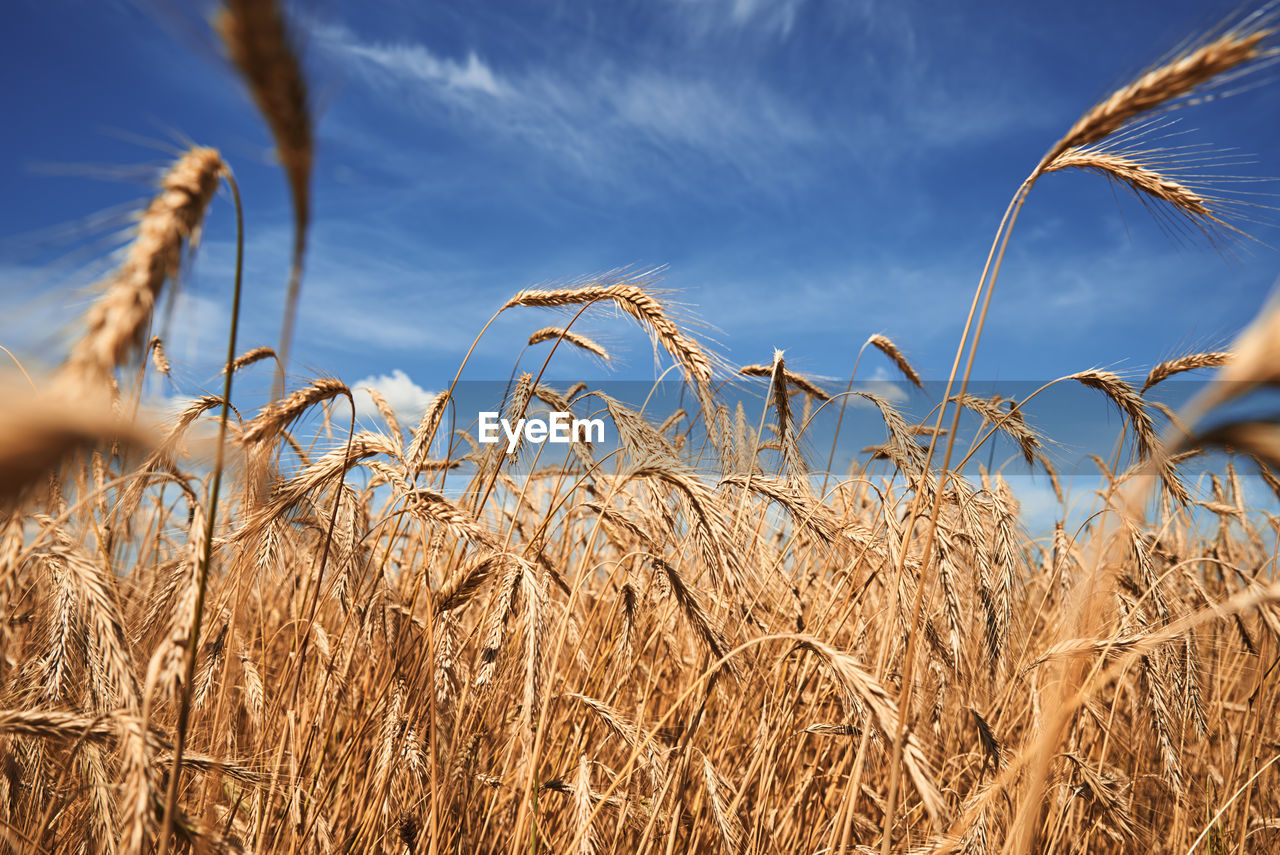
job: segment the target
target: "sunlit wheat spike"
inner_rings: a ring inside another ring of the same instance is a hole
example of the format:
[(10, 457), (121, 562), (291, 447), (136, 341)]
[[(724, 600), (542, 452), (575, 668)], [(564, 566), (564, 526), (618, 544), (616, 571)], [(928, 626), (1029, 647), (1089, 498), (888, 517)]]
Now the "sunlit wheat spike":
[[(823, 401), (829, 400), (829, 394), (802, 375), (793, 372), (784, 368), (786, 384), (818, 400)], [(745, 365), (738, 370), (738, 375), (754, 377), (771, 377), (775, 368), (771, 365), (761, 365)]]
[(230, 367), (233, 373), (258, 362), (267, 359), (275, 359), (276, 355), (275, 350), (268, 346), (259, 346), (243, 353), (234, 359)]
[(435, 396), (425, 409), (417, 427), (413, 431), (411, 438), (404, 455), (408, 478), (412, 480), (422, 471), (445, 410), (450, 400), (450, 392), (444, 391)]
[(546, 327), (533, 332), (527, 342), (530, 346), (552, 340), (561, 339), (606, 361), (611, 361), (611, 357), (607, 350), (597, 342), (586, 336), (570, 329), (558, 327)]
[(1154, 427), (1151, 417), (1147, 410), (1145, 400), (1128, 384), (1113, 373), (1095, 369), (1091, 369), (1071, 375), (1066, 378), (1103, 392), (1129, 419), (1134, 435), (1135, 445), (1139, 458), (1147, 458), (1155, 444), (1156, 439)]
[(244, 443), (258, 443), (266, 441), (276, 436), (313, 405), (340, 396), (351, 397), (351, 392), (345, 384), (334, 378), (319, 378), (306, 387), (298, 390), (264, 408), (261, 413), (246, 425), (242, 437)]
[(1114, 92), (1084, 114), (1047, 154), (1037, 172), (1049, 170), (1056, 159), (1071, 149), (1091, 145), (1106, 138), (1139, 116), (1158, 110), (1168, 110), (1186, 103), (1198, 95), (1208, 97), (1212, 84), (1272, 54), (1264, 44), (1273, 31), (1267, 27), (1268, 16), (1254, 16), (1241, 27), (1232, 29), (1182, 52)]
[(381, 392), (374, 387), (366, 387), (365, 389), (372, 399), (377, 410), (389, 429), (391, 439), (398, 444), (402, 444), (403, 438), (402, 430), (394, 409)]
[(569, 692), (566, 697), (582, 704), (595, 715), (597, 719), (630, 748), (640, 754), (643, 761), (649, 768), (652, 780), (660, 782), (667, 777), (667, 761), (658, 742), (652, 734), (638, 726), (619, 710), (600, 700), (582, 694)]
[[(665, 587), (669, 590), (695, 637), (713, 661), (723, 658), (729, 649), (729, 645), (702, 605), (696, 593), (690, 589), (678, 571), (664, 560), (656, 557), (650, 557), (655, 571), (659, 574)], [(735, 663), (731, 660), (726, 664), (731, 674), (737, 674)]]
[(504, 305), (504, 309), (522, 306), (531, 307), (561, 307), (606, 302), (611, 302), (646, 328), (663, 347), (681, 366), (692, 381), (704, 387), (710, 383), (715, 367), (715, 361), (671, 319), (662, 303), (644, 289), (653, 282), (657, 271), (629, 276), (619, 271), (569, 287), (554, 289), (530, 289), (519, 292)]
[(1220, 215), (1218, 202), (1207, 197), (1197, 190), (1176, 179), (1174, 171), (1159, 171), (1145, 162), (1142, 153), (1126, 153), (1095, 148), (1072, 148), (1062, 153), (1046, 168), (1045, 172), (1057, 171), (1074, 168), (1093, 172), (1121, 183), (1140, 197), (1144, 196), (1166, 204), (1195, 224), (1207, 231), (1215, 227), (1234, 230)]
[[(869, 710), (877, 730), (895, 740), (899, 731), (899, 713), (896, 703), (883, 685), (851, 656), (815, 638), (805, 637), (799, 645), (813, 652), (828, 666), (829, 672), (837, 684), (847, 714), (852, 718), (861, 707)], [(945, 802), (933, 778), (933, 774), (926, 756), (915, 735), (907, 729), (902, 755), (904, 765), (926, 811), (935, 818), (939, 818), (946, 813)]]
[(725, 852), (741, 852), (745, 832), (739, 817), (729, 811), (728, 806), (730, 791), (727, 783), (713, 765), (709, 757), (703, 754), (702, 763), (703, 781), (712, 806), (712, 810)]
[(164, 283), (179, 276), (184, 247), (197, 243), (205, 213), (227, 169), (217, 151), (209, 148), (192, 148), (167, 171), (160, 182), (160, 189), (138, 221), (137, 236), (128, 249), (123, 264), (106, 279), (104, 293), (94, 304), (87, 315), (85, 332), (73, 346), (63, 370), (64, 380), (97, 385), (139, 350)]
[(775, 349), (772, 366), (770, 371), (774, 408), (778, 423), (778, 437), (787, 474), (796, 480), (802, 478), (805, 468), (796, 433), (796, 427), (791, 411), (787, 375), (783, 351)]
[(912, 383), (919, 388), (923, 388), (921, 378), (907, 360), (902, 352), (892, 340), (881, 334), (874, 334), (868, 338), (867, 343), (875, 347), (891, 360), (903, 375)]
[(598, 846), (592, 821), (591, 763), (586, 754), (581, 754), (578, 760), (573, 786), (575, 833), (579, 839), (578, 848), (579, 855), (595, 855)]
[(1141, 391), (1145, 393), (1152, 387), (1177, 374), (1193, 370), (1224, 365), (1234, 357), (1230, 351), (1214, 351), (1187, 355), (1159, 363), (1151, 369), (1145, 381)]
[(1040, 450), (1043, 440), (1038, 432), (1027, 424), (1021, 409), (1003, 406), (1014, 402), (1002, 400), (997, 396), (992, 398), (985, 398), (966, 393), (952, 398), (966, 408), (982, 417), (984, 426), (989, 425), (1001, 431), (1017, 442), (1028, 465), (1032, 465)]
[(171, 368), (169, 361), (166, 354), (162, 340), (159, 336), (152, 336), (148, 345), (155, 370), (166, 377), (170, 376)]

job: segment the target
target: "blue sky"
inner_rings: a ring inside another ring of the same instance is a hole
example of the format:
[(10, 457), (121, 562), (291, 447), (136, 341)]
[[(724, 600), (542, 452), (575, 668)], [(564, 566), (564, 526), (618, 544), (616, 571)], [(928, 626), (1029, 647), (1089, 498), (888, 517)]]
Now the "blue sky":
[[(796, 371), (844, 379), (867, 335), (892, 336), (926, 378), (944, 380), (987, 249), (1009, 196), (1053, 141), (1090, 105), (1179, 42), (1232, 11), (1231, 3), (1081, 1), (1070, 4), (670, 0), (627, 3), (328, 2), (293, 5), (319, 117), (314, 221), (292, 372), (298, 377), (398, 378), (382, 384), (406, 402), (448, 383), (472, 339), (495, 309), (517, 289), (620, 267), (669, 265), (663, 283), (731, 363), (767, 362), (778, 346)], [(74, 328), (49, 325), (84, 308), (95, 272), (148, 192), (146, 181), (187, 139), (219, 148), (242, 181), (248, 227), (248, 297), (241, 349), (276, 341), (287, 271), (290, 218), (283, 177), (272, 164), (269, 135), (206, 27), (207, 8), (165, 1), (15, 0), (0, 34), (0, 113), (7, 117), (0, 154), (0, 265), (9, 283), (0, 333), (33, 361), (56, 362)], [(1137, 374), (1164, 357), (1226, 345), (1262, 304), (1280, 268), (1273, 227), (1244, 224), (1262, 243), (1239, 243), (1227, 254), (1165, 234), (1139, 204), (1094, 175), (1056, 173), (1036, 187), (1014, 237), (979, 356), (977, 378), (1037, 381), (1096, 366)], [(176, 366), (177, 394), (209, 386), (221, 354), (231, 282), (232, 208), (225, 194), (214, 205), (203, 244), (176, 306), (161, 327)], [(1176, 115), (1176, 143), (1207, 144), (1247, 156), (1227, 174), (1280, 175), (1280, 89), (1273, 84)], [(527, 334), (556, 317), (527, 311), (506, 314), (481, 342), (468, 377), (505, 380)], [(643, 380), (656, 374), (649, 343), (624, 320), (595, 316), (583, 330), (601, 334), (622, 358), (614, 377)], [(572, 381), (607, 376), (594, 362), (563, 352), (550, 375)], [(862, 362), (864, 377), (887, 377), (884, 359), (871, 353)], [(1274, 193), (1272, 184), (1221, 187)]]

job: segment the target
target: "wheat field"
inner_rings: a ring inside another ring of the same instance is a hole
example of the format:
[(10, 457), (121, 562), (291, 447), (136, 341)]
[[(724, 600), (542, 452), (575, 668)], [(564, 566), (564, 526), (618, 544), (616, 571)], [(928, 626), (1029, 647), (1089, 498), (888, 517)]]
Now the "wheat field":
[[(1202, 35), (1082, 113), (1018, 188), (994, 238), (945, 384), (924, 416), (853, 384), (841, 390), (789, 369), (782, 351), (761, 365), (731, 366), (696, 337), (656, 290), (654, 271), (621, 270), (518, 291), (494, 315), (523, 317), (544, 371), (560, 347), (611, 360), (609, 347), (573, 327), (580, 317), (608, 311), (649, 334), (684, 394), (684, 408), (661, 413), (583, 385), (552, 387), (540, 371), (515, 373), (496, 406), (511, 420), (546, 410), (604, 419), (613, 442), (574, 441), (556, 455), (527, 443), (480, 445), (465, 389), (467, 355), (415, 425), (375, 394), (378, 428), (356, 429), (352, 388), (330, 375), (299, 379), (288, 370), (312, 212), (313, 119), (308, 86), (280, 6), (267, 0), (228, 0), (213, 26), (276, 142), (294, 210), (292, 265), (278, 343), (240, 342), (234, 313), (218, 386), (154, 427), (138, 403), (142, 387), (171, 370), (155, 309), (183, 275), (207, 217), (241, 217), (233, 166), (216, 150), (193, 146), (167, 170), (126, 251), (51, 374), (9, 379), (0, 432), (0, 849), (17, 853), (317, 852), (464, 853), (1211, 853), (1280, 851), (1280, 587), (1275, 568), (1280, 521), (1250, 504), (1241, 479), (1259, 478), (1280, 497), (1280, 427), (1238, 406), (1280, 379), (1280, 310), (1267, 307), (1231, 347), (1155, 363), (1142, 384), (1090, 367), (1049, 384), (1084, 388), (1121, 421), (1090, 515), (1031, 531), (1005, 472), (982, 465), (987, 443), (1006, 442), (1026, 468), (1058, 482), (1033, 401), (979, 396), (968, 382), (1001, 265), (1023, 203), (1048, 172), (1093, 171), (1141, 197), (1156, 215), (1217, 240), (1239, 237), (1239, 199), (1197, 179), (1147, 134), (1157, 117), (1236, 87), (1276, 57), (1275, 16), (1269, 7)], [(838, 471), (806, 434), (817, 411), (844, 414), (847, 405), (875, 414), (881, 441)], [(1201, 393), (1175, 413), (1155, 396), (1172, 376), (1208, 371)], [(914, 387), (926, 386), (899, 344), (877, 333), (864, 341)], [(236, 392), (248, 376), (273, 385), (270, 400), (255, 411)], [(725, 391), (748, 382), (763, 393), (752, 410)]]

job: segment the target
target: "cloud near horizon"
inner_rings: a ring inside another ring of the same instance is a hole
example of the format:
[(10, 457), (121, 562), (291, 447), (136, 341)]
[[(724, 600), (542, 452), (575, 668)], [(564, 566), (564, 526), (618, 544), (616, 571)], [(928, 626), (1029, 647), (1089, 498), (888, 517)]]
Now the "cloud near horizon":
[(410, 429), (420, 418), (436, 394), (421, 387), (401, 369), (395, 368), (389, 374), (373, 375), (362, 378), (351, 385), (355, 400), (358, 419), (381, 421), (381, 417), (368, 390), (373, 389), (380, 393), (395, 413), (403, 428)]

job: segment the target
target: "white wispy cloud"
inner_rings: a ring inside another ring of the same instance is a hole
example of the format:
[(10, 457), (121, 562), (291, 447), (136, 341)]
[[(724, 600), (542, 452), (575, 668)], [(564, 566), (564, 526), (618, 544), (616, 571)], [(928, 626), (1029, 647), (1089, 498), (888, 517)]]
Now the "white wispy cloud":
[(434, 393), (423, 388), (401, 369), (395, 368), (390, 374), (370, 375), (352, 383), (358, 418), (378, 420), (379, 414), (368, 389), (373, 389), (380, 393), (402, 422), (402, 427), (411, 427), (421, 416), (434, 397)]
[(312, 33), (321, 48), (345, 56), (352, 61), (351, 66), (364, 73), (367, 79), (376, 84), (384, 84), (394, 80), (432, 86), (448, 92), (480, 94), (501, 98), (509, 89), (495, 74), (493, 70), (474, 53), (469, 53), (463, 62), (438, 56), (422, 45), (411, 43), (383, 43), (361, 40), (346, 27), (332, 24), (315, 24)]
[(565, 56), (557, 62), (500, 70), (476, 51), (468, 51), (462, 60), (451, 58), (414, 41), (390, 44), (367, 41), (346, 26), (316, 25), (315, 44), (352, 73), (352, 77), (394, 102), (394, 109), (415, 111), (424, 122), (450, 121), (452, 129), (486, 147), (506, 142), (526, 160), (532, 151), (596, 178), (609, 179), (638, 162), (652, 167), (657, 154), (663, 171), (678, 176), (689, 153), (758, 178), (783, 178), (776, 155), (785, 149), (818, 143), (823, 137), (813, 119), (760, 80), (733, 80), (711, 68), (674, 70), (660, 65), (627, 65), (610, 56)]
[(888, 370), (883, 366), (877, 366), (865, 380), (857, 384), (858, 390), (873, 394), (895, 404), (902, 404), (907, 402), (909, 398), (906, 388), (894, 379)]
[(751, 29), (766, 35), (785, 38), (793, 29), (798, 15), (807, 0), (673, 0), (694, 30), (704, 32), (726, 26), (735, 29)]

